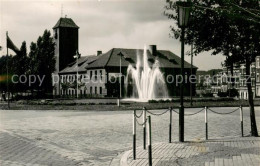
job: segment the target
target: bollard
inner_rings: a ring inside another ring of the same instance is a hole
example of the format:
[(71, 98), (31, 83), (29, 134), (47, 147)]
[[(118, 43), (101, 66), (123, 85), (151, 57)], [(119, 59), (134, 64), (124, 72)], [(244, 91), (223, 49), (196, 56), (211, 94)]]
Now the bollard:
[(120, 99), (117, 99), (117, 106), (120, 107)]
[(146, 122), (145, 124), (146, 118), (146, 109), (144, 106), (143, 111), (143, 149), (146, 149)]
[(135, 119), (136, 110), (134, 110), (133, 115), (133, 160), (137, 159), (136, 158), (136, 117)]
[(241, 129), (241, 134), (243, 138), (243, 109), (241, 105), (240, 107), (240, 115)]
[(205, 124), (206, 136), (206, 140), (208, 140), (208, 120), (207, 109), (207, 105), (205, 108)]
[(169, 143), (171, 143), (172, 127), (172, 107), (170, 107), (170, 117), (169, 130)]
[(148, 116), (148, 157), (149, 163), (148, 161), (149, 165), (150, 166), (152, 166), (152, 149), (151, 134), (151, 118), (152, 117)]

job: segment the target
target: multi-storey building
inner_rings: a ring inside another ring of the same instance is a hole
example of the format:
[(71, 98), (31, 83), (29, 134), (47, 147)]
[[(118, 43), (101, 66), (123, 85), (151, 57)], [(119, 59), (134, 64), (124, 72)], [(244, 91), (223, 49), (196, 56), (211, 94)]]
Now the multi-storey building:
[[(248, 77), (246, 75), (246, 71), (245, 64), (234, 64), (233, 69), (233, 74), (232, 76), (230, 68), (224, 67), (223, 66), (223, 71), (219, 72), (213, 76), (209, 78), (211, 81), (211, 92), (215, 94), (219, 92), (227, 92), (228, 89), (237, 89), (239, 96), (240, 99), (248, 99), (248, 91), (246, 82)], [(251, 63), (250, 70), (250, 75), (252, 88), (253, 96), (256, 97), (260, 97), (260, 56), (257, 56), (255, 62)]]
[[(79, 27), (69, 18), (61, 18), (54, 27), (54, 40), (56, 44), (55, 54), (56, 60), (56, 75), (57, 73), (61, 81), (55, 83), (54, 94), (64, 96), (87, 96), (112, 97), (119, 97), (120, 87), (123, 96), (132, 96), (125, 92), (126, 84), (128, 89), (127, 92), (132, 93), (133, 89), (130, 88), (133, 87), (131, 80), (128, 82), (124, 82), (125, 79), (119, 82), (120, 75), (125, 78), (127, 74), (127, 69), (129, 65), (136, 67), (137, 59), (139, 56), (141, 60), (145, 52), (147, 56), (149, 67), (152, 67), (155, 62), (159, 64), (159, 68), (164, 75), (166, 85), (170, 96), (179, 96), (179, 88), (180, 84), (176, 84), (177, 75), (181, 75), (181, 58), (170, 51), (166, 50), (158, 50), (156, 45), (150, 45), (147, 50), (143, 49), (113, 48), (106, 53), (98, 52), (97, 55), (82, 57), (77, 60), (73, 58), (78, 48), (78, 31)], [(191, 71), (191, 64), (185, 61), (184, 64), (184, 69), (185, 75), (189, 77), (191, 74), (196, 75), (197, 67), (193, 66)], [(190, 95), (190, 81), (184, 81), (184, 95)], [(159, 97), (162, 91), (162, 86), (158, 86), (154, 91), (158, 92)], [(192, 85), (192, 95), (195, 95), (195, 82)], [(171, 76), (169, 81), (167, 80), (167, 76)], [(141, 68), (145, 67), (141, 64)]]

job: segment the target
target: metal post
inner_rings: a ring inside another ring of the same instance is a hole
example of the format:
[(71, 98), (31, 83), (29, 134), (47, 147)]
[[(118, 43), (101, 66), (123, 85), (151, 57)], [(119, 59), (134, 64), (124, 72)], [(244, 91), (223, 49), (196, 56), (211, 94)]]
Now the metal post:
[(137, 159), (136, 158), (136, 117), (135, 119), (136, 110), (134, 110), (133, 113), (133, 160)]
[(143, 149), (146, 149), (146, 122), (145, 124), (146, 118), (146, 109), (144, 106), (143, 111)]
[(169, 143), (171, 143), (172, 127), (172, 107), (170, 107), (170, 117), (169, 130)]
[(208, 120), (207, 109), (207, 105), (205, 108), (205, 124), (206, 136), (206, 140), (208, 140), (208, 122), (207, 124)]
[(121, 103), (120, 102), (122, 96), (121, 95), (121, 78), (122, 74), (121, 71), (122, 73), (121, 68), (121, 64), (122, 56), (120, 54), (120, 75), (119, 79), (120, 83), (120, 91), (118, 103), (118, 105), (119, 107)]
[(152, 166), (152, 145), (151, 138), (152, 140), (151, 135), (151, 118), (152, 117), (148, 116), (148, 157), (149, 163), (148, 161), (149, 165), (150, 166)]
[[(183, 81), (180, 85), (180, 104), (179, 121), (179, 140), (180, 142), (184, 142), (184, 113), (183, 98), (184, 94), (182, 93), (184, 92)], [(185, 28), (182, 28), (181, 39), (181, 71), (182, 81), (184, 78), (184, 42)]]
[(78, 98), (78, 52), (77, 55), (77, 77), (76, 75), (77, 83), (77, 100)]
[[(9, 61), (8, 48), (8, 43), (6, 40), (7, 51), (7, 94), (6, 92), (7, 96), (8, 100), (7, 99), (8, 105), (8, 109), (10, 109), (10, 101), (9, 86), (9, 70), (8, 72), (9, 68), (8, 61)], [(8, 30), (6, 33), (6, 38), (7, 40), (8, 34)]]
[(243, 109), (241, 105), (240, 108), (240, 116), (241, 128), (241, 132), (242, 138), (244, 136), (243, 131)]
[[(193, 73), (193, 44), (192, 42), (191, 49), (191, 74), (190, 75), (194, 74)], [(193, 92), (193, 87), (191, 86), (193, 86), (191, 82), (190, 83), (190, 104), (192, 107), (193, 103), (192, 99), (193, 100), (192, 98)]]

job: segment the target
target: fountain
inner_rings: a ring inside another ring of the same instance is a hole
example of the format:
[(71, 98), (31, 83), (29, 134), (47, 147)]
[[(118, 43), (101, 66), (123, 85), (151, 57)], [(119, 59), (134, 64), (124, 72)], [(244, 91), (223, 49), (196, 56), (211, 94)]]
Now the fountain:
[(142, 58), (137, 52), (137, 59), (136, 66), (129, 64), (127, 71), (126, 81), (127, 85), (124, 87), (126, 87), (126, 93), (130, 93), (128, 92), (130, 84), (132, 87), (132, 91), (130, 95), (130, 100), (138, 101), (142, 102), (146, 102), (149, 100), (154, 100), (164, 98), (168, 98), (168, 91), (166, 86), (164, 77), (161, 71), (160, 70), (160, 64), (156, 57), (154, 63), (149, 62), (147, 54), (147, 50), (145, 46)]

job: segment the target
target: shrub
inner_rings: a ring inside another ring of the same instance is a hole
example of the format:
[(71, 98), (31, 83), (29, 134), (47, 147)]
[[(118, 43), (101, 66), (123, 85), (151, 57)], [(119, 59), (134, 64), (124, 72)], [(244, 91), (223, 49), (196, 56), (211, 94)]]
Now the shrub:
[(213, 93), (206, 93), (201, 95), (204, 97), (213, 97)]
[(149, 100), (148, 103), (158, 103), (158, 101), (154, 100)]
[(227, 92), (218, 92), (218, 94), (216, 94), (220, 97), (227, 97), (228, 96)]
[(236, 90), (238, 89), (228, 89), (227, 91), (227, 95), (230, 97), (238, 97), (239, 95), (238, 91)]

